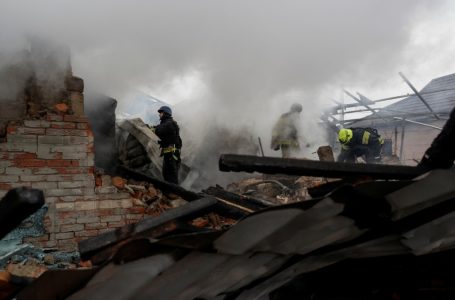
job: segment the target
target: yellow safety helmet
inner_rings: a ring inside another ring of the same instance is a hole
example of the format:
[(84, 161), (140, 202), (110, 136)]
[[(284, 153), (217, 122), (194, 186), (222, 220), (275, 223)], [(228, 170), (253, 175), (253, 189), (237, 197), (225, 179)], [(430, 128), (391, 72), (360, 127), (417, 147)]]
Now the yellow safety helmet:
[(351, 129), (344, 129), (344, 128), (340, 130), (338, 134), (338, 138), (340, 142), (340, 143), (345, 144), (349, 142), (352, 138), (353, 137), (353, 133)]

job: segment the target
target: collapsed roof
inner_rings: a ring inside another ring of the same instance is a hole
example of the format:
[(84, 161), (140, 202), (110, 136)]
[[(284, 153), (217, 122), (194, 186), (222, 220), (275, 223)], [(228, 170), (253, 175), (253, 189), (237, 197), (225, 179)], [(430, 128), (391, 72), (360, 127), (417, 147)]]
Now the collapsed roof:
[[(49, 271), (18, 295), (17, 299), (24, 299), (39, 292), (37, 299), (48, 299), (65, 294), (70, 299), (267, 299), (274, 294), (277, 299), (292, 299), (289, 293), (298, 287), (301, 299), (339, 299), (334, 296), (360, 294), (365, 299), (379, 299), (369, 295), (375, 288), (377, 293), (393, 292), (399, 295), (452, 295), (453, 284), (446, 272), (451, 265), (439, 261), (451, 257), (455, 246), (451, 228), (455, 219), (455, 189), (453, 185), (455, 174), (454, 170), (437, 170), (413, 179), (394, 181), (369, 181), (361, 183), (343, 183), (324, 196), (306, 201), (260, 209), (250, 209), (250, 213), (234, 226), (216, 231), (185, 232), (169, 229), (168, 225), (211, 210), (224, 199), (215, 196), (194, 194), (190, 203), (154, 218), (146, 219), (136, 224), (81, 242), (79, 246), (83, 257), (92, 259), (102, 253), (110, 253), (110, 258), (95, 270), (71, 271)], [(364, 286), (360, 289), (343, 278), (351, 265), (355, 278), (362, 278)], [(354, 294), (337, 285), (336, 280), (357, 289)], [(375, 280), (369, 280), (354, 272), (362, 272)], [(388, 276), (398, 281), (393, 287), (388, 280)], [(438, 278), (442, 281), (438, 287), (431, 283)], [(428, 261), (437, 262), (429, 270)], [(321, 290), (325, 279), (327, 288)], [(58, 283), (67, 278), (64, 286)], [(44, 289), (51, 284), (53, 289)]]

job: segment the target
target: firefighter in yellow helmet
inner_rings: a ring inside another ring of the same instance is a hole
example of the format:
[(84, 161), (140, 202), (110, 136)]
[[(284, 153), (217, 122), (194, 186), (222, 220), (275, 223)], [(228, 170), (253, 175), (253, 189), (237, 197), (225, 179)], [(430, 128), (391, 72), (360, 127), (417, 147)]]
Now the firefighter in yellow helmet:
[(337, 160), (339, 162), (355, 162), (357, 157), (363, 157), (367, 163), (378, 163), (381, 159), (381, 151), (384, 140), (378, 133), (376, 129), (370, 128), (347, 128), (339, 130), (338, 139), (342, 146), (340, 153)]
[(278, 120), (275, 124), (272, 131), (271, 148), (276, 151), (281, 149), (283, 158), (288, 158), (297, 154), (300, 150), (299, 138), (298, 134), (297, 125), (300, 114), (302, 110), (302, 104), (294, 103), (291, 107), (289, 112), (282, 114)]

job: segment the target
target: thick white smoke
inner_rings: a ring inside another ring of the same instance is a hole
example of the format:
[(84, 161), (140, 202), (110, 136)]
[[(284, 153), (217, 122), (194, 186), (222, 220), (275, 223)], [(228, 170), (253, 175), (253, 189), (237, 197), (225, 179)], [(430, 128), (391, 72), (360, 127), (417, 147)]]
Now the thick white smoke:
[(432, 61), (444, 72), (449, 68), (444, 59), (421, 55), (431, 47), (446, 54), (455, 48), (437, 35), (451, 36), (449, 30), (429, 30), (433, 27), (443, 28), (445, 24), (433, 20), (453, 20), (448, 15), (453, 4), (442, 0), (402, 0), (398, 1), (366, 0), (332, 0), (279, 1), (265, 0), (219, 1), (205, 0), (183, 1), (171, 0), (95, 1), (45, 0), (34, 3), (22, 0), (0, 0), (0, 67), (7, 62), (6, 55), (27, 46), (27, 37), (35, 36), (45, 37), (71, 47), (73, 73), (83, 78), (87, 89), (98, 90), (121, 101), (127, 93), (134, 89), (142, 89), (171, 104), (180, 103), (174, 107), (177, 120), (185, 127), (185, 140), (195, 143), (202, 139), (214, 124), (243, 132), (247, 126), (254, 137), (260, 136), (267, 155), (279, 155), (269, 149), (270, 133), (274, 121), (296, 101), (303, 105), (301, 129), (303, 138), (312, 145), (302, 155), (309, 157), (324, 140), (324, 133), (318, 121), (321, 108), (338, 96), (343, 87), (364, 88), (377, 92), (386, 90), (384, 85), (399, 85), (388, 80), (399, 71), (403, 71), (422, 84), (433, 77), (419, 73), (430, 70)]

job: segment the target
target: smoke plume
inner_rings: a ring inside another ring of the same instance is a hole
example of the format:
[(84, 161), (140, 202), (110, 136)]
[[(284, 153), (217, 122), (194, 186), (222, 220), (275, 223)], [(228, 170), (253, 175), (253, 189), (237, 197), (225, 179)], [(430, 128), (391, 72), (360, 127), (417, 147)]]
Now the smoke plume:
[[(434, 25), (436, 17), (446, 16), (452, 4), (442, 0), (402, 0), (393, 2), (377, 0), (344, 0), (340, 1), (318, 0), (297, 1), (293, 0), (277, 1), (268, 0), (222, 1), (199, 0), (191, 1), (164, 0), (156, 1), (135, 0), (131, 1), (57, 1), (45, 0), (32, 5), (28, 1), (4, 0), (0, 3), (0, 68), (8, 63), (7, 57), (26, 47), (28, 38), (38, 36), (66, 45), (71, 49), (73, 73), (85, 80), (86, 89), (104, 92), (122, 102), (130, 90), (141, 89), (174, 106), (175, 116), (181, 125), (185, 141), (203, 146), (213, 127), (226, 128), (239, 134), (246, 132), (255, 138), (261, 137), (266, 155), (279, 155), (269, 148), (271, 129), (275, 120), (295, 102), (301, 103), (304, 108), (301, 117), (301, 133), (303, 144), (310, 143), (301, 156), (313, 157), (317, 146), (325, 143), (325, 132), (319, 123), (320, 111), (337, 97), (343, 87), (362, 88), (384, 92), (384, 85), (398, 86), (388, 80), (400, 70), (412, 76), (422, 84), (433, 78), (417, 72), (430, 69), (431, 61), (426, 59), (426, 68), (419, 64), (420, 55), (430, 47), (422, 33), (437, 34), (421, 24)], [(443, 73), (449, 67), (439, 60), (437, 64)], [(445, 44), (443, 39), (434, 41), (433, 47)], [(416, 27), (421, 34), (416, 34)]]

